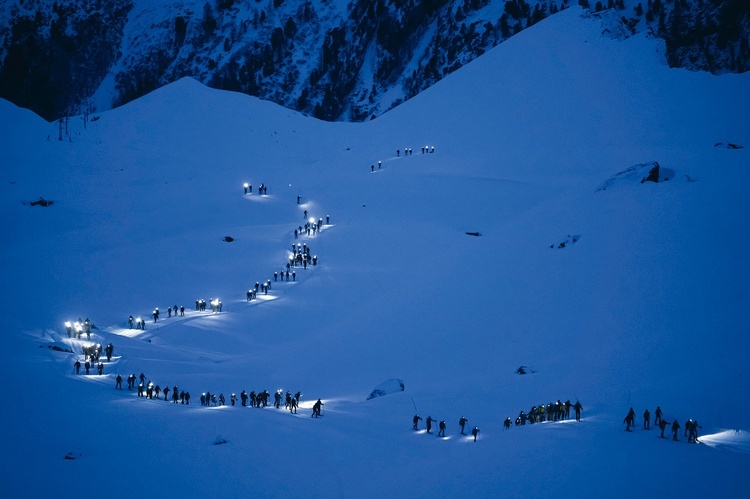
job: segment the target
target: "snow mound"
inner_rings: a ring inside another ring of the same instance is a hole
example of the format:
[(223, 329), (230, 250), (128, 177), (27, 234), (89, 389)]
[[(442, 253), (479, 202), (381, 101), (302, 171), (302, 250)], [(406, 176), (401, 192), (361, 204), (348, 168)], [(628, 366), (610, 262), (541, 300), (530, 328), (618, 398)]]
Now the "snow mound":
[[(646, 163), (634, 165), (627, 169), (618, 173), (600, 185), (596, 190), (597, 192), (606, 190), (622, 184), (632, 184), (649, 182), (660, 183), (676, 179), (678, 176), (674, 170), (663, 167), (656, 161), (652, 161)], [(679, 179), (689, 182), (696, 181), (684, 173)]]
[(389, 394), (396, 393), (404, 391), (404, 384), (402, 380), (394, 378), (387, 380), (375, 387), (367, 398), (369, 400), (378, 397), (384, 396)]

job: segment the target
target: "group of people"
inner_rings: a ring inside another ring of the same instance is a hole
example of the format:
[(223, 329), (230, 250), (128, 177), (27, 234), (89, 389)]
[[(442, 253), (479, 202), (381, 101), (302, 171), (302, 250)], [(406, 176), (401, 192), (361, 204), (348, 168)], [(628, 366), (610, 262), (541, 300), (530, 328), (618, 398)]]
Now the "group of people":
[[(129, 375), (127, 379), (128, 385), (128, 390), (132, 390), (137, 388), (137, 396), (149, 399), (159, 399), (163, 393), (164, 401), (169, 401), (170, 397), (169, 394), (172, 393), (171, 399), (174, 404), (180, 403), (184, 405), (189, 405), (190, 399), (190, 394), (186, 391), (180, 391), (176, 385), (170, 390), (168, 385), (162, 388), (146, 378), (145, 374), (141, 373), (137, 378), (135, 374)], [(122, 389), (122, 377), (118, 374), (116, 377), (115, 389)], [(139, 382), (137, 386), (135, 382)]]
[(101, 344), (97, 343), (98, 344), (83, 345), (82, 350), (84, 357), (84, 364), (82, 364), (78, 358), (74, 364), (75, 373), (80, 374), (81, 367), (84, 367), (84, 373), (89, 376), (91, 367), (96, 367), (98, 375), (102, 375), (104, 366), (100, 359), (103, 350), (108, 362), (110, 362), (115, 348), (111, 342), (103, 349)]
[[(83, 365), (85, 371), (85, 375), (90, 375), (90, 370), (94, 365), (97, 369), (98, 375), (103, 375), (103, 364), (100, 360), (97, 365), (97, 363), (86, 359)], [(75, 372), (77, 375), (80, 374), (80, 369), (82, 365), (79, 359), (74, 364)]]
[[(427, 434), (432, 434), (431, 432), (433, 423), (438, 423), (438, 430), (437, 437), (445, 437), (446, 423), (443, 419), (439, 421), (428, 416), (425, 421)], [(465, 426), (468, 421), (468, 419), (462, 416), (459, 420), (458, 424), (460, 428), (460, 434), (465, 436)], [(419, 430), (418, 426), (419, 422), (423, 418), (418, 415), (420, 414), (415, 414), (413, 418), (413, 430), (417, 431)], [(470, 431), (474, 442), (476, 442), (479, 432), (479, 428), (476, 426)]]
[[(307, 220), (304, 225), (301, 225), (294, 229), (293, 233), (295, 239), (304, 234), (308, 236), (313, 236), (317, 233), (319, 233), (323, 226), (323, 219), (319, 218), (317, 222), (313, 220), (309, 220), (307, 217), (307, 210), (304, 210), (303, 217)], [(330, 215), (327, 215), (325, 225), (330, 225)]]
[(131, 314), (128, 319), (129, 329), (133, 329), (133, 325), (135, 325), (137, 330), (145, 330), (145, 321), (140, 317), (135, 318)]
[[(538, 406), (532, 406), (528, 413), (521, 411), (515, 421), (515, 426), (524, 426), (527, 422), (531, 424), (549, 421), (563, 421), (570, 418), (570, 409), (573, 408), (576, 421), (580, 422), (581, 414), (583, 408), (579, 401), (574, 404), (569, 400), (562, 402), (558, 399), (555, 403), (551, 402), (545, 405), (541, 404)], [(511, 425), (511, 419), (507, 418), (504, 423), (505, 428), (509, 429)]]
[[(435, 147), (433, 146), (423, 146), (421, 149), (422, 154), (429, 153), (434, 153), (435, 151)], [(413, 150), (410, 148), (404, 148), (404, 156), (410, 155), (413, 154)], [(397, 157), (400, 157), (401, 150), (397, 148), (396, 153), (397, 151)]]
[(84, 322), (79, 316), (78, 320), (73, 323), (69, 321), (65, 322), (66, 331), (68, 338), (74, 338), (81, 339), (81, 337), (84, 333), (87, 335), (87, 339), (91, 340), (91, 330), (96, 327), (87, 317)]
[[(246, 183), (243, 184), (244, 194), (248, 194), (248, 193), (252, 194), (253, 190), (252, 184)], [(267, 195), (267, 186), (263, 183), (261, 183), (258, 189), (258, 194), (261, 195)]]
[[(663, 418), (663, 411), (658, 405), (654, 413), (654, 423), (660, 430), (660, 438), (665, 438), (664, 433), (666, 427), (671, 425), (671, 429), (674, 441), (679, 441), (678, 436), (678, 431), (682, 428), (676, 418), (670, 423)], [(687, 438), (687, 443), (698, 443), (698, 429), (702, 427), (694, 419), (688, 419), (684, 424), (684, 429), (683, 436)], [(631, 432), (635, 426), (635, 412), (631, 406), (623, 422), (626, 426), (625, 431)], [(651, 416), (650, 412), (647, 408), (643, 414), (643, 430), (651, 430)]]

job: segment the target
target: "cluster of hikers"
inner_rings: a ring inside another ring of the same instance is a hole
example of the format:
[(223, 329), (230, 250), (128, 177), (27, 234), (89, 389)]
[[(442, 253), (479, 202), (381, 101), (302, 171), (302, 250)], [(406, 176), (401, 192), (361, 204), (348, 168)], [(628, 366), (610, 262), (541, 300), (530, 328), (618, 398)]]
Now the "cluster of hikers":
[(295, 239), (302, 235), (313, 236), (317, 233), (319, 233), (324, 225), (330, 225), (330, 215), (326, 215), (326, 220), (325, 224), (323, 223), (323, 219), (319, 218), (316, 223), (314, 217), (308, 218), (308, 212), (305, 208), (303, 212), (303, 217), (306, 221), (304, 225), (300, 225), (293, 231)]
[[(666, 427), (671, 425), (671, 429), (674, 441), (679, 441), (678, 436), (678, 431), (682, 428), (676, 418), (670, 423), (663, 418), (663, 411), (658, 405), (654, 413), (654, 423), (660, 430), (660, 438), (665, 438), (664, 433)], [(688, 419), (684, 424), (684, 429), (683, 436), (687, 438), (687, 443), (698, 443), (698, 429), (702, 427), (694, 419)], [(624, 431), (631, 432), (635, 426), (635, 412), (631, 406), (623, 422), (626, 427)], [(643, 430), (651, 430), (651, 416), (650, 411), (646, 409), (643, 414)]]
[[(521, 411), (519, 415), (515, 420), (515, 426), (524, 426), (527, 422), (531, 424), (549, 421), (563, 421), (570, 418), (570, 411), (571, 407), (574, 409), (576, 421), (580, 422), (581, 414), (583, 408), (579, 401), (574, 404), (569, 400), (562, 402), (558, 399), (555, 403), (541, 404), (538, 406), (532, 406), (528, 413)], [(507, 418), (504, 422), (505, 429), (510, 429), (512, 423), (511, 418)]]
[[(244, 194), (252, 194), (253, 190), (253, 188), (252, 184), (246, 183), (243, 184)], [(267, 186), (263, 183), (261, 183), (258, 189), (258, 194), (261, 195), (267, 195)]]
[(85, 345), (81, 348), (84, 356), (84, 362), (83, 365), (78, 358), (74, 364), (75, 374), (80, 374), (81, 367), (84, 367), (84, 374), (89, 375), (92, 367), (96, 367), (98, 375), (102, 375), (104, 366), (100, 360), (103, 350), (108, 362), (110, 362), (114, 351), (114, 347), (111, 342), (102, 350), (102, 345), (97, 343), (98, 344)]
[[(163, 393), (164, 401), (169, 401), (169, 394), (172, 393), (171, 399), (174, 404), (180, 403), (188, 406), (191, 398), (189, 392), (180, 391), (176, 385), (170, 390), (169, 386), (161, 387), (148, 380), (143, 372), (137, 378), (135, 374), (129, 375), (127, 379), (128, 384), (127, 389), (130, 390), (137, 389), (137, 396), (150, 399), (159, 399)], [(117, 374), (115, 388), (122, 390), (122, 376)], [(138, 380), (139, 384), (135, 387)]]
[[(428, 416), (425, 421), (427, 434), (431, 434), (432, 426), (433, 423), (438, 423), (438, 430), (437, 437), (445, 437), (446, 423), (443, 419), (439, 421)], [(460, 428), (460, 434), (465, 436), (465, 426), (468, 421), (468, 419), (462, 416), (459, 420), (458, 424)], [(423, 419), (419, 414), (415, 414), (412, 420), (413, 424), (412, 429), (416, 431), (419, 430), (418, 426), (419, 422)], [(474, 442), (476, 442), (479, 432), (479, 428), (476, 426), (470, 431)]]
[(83, 321), (79, 316), (78, 320), (73, 323), (66, 321), (65, 324), (67, 336), (69, 338), (75, 338), (80, 339), (83, 334), (87, 334), (87, 339), (91, 340), (91, 330), (97, 327), (87, 318)]
[[(273, 273), (273, 282), (296, 282), (296, 268), (300, 268), (307, 269), (308, 265), (316, 266), (318, 263), (318, 259), (317, 255), (312, 255), (309, 246), (305, 243), (291, 243), (291, 252), (284, 268)], [(264, 282), (256, 282), (255, 285), (246, 292), (246, 301), (249, 302), (257, 298), (258, 293), (267, 295), (272, 286), (272, 281), (269, 279)], [(305, 223), (304, 229), (307, 235), (315, 235), (316, 231), (319, 232), (324, 224), (322, 218), (319, 218), (317, 222), (309, 221)], [(294, 236), (297, 240), (303, 231), (303, 226), (294, 229)], [(330, 215), (326, 215), (325, 225), (330, 225)], [(305, 208), (303, 215), (307, 220), (308, 212)], [(297, 196), (297, 203), (300, 204), (301, 196)]]

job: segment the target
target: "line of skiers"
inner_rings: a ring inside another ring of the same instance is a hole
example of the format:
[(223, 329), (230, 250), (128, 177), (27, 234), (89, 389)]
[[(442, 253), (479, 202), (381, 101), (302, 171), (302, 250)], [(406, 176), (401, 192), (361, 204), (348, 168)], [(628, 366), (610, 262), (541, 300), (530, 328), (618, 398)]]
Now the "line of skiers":
[[(549, 421), (563, 421), (570, 418), (570, 409), (573, 408), (575, 413), (575, 419), (580, 422), (581, 414), (583, 408), (579, 401), (574, 404), (569, 400), (562, 402), (558, 399), (556, 402), (545, 405), (533, 406), (527, 414), (522, 410), (519, 415), (515, 420), (515, 426), (524, 426), (527, 422), (531, 424)], [(511, 423), (511, 419), (507, 418), (504, 422), (505, 429), (510, 429)]]
[[(438, 430), (437, 437), (445, 437), (446, 423), (443, 419), (439, 421), (428, 416), (428, 417), (425, 421), (427, 434), (432, 434), (431, 432), (433, 423), (438, 423)], [(465, 426), (468, 421), (468, 419), (462, 416), (459, 420), (460, 434), (465, 436)], [(423, 419), (418, 415), (420, 414), (415, 414), (412, 420), (413, 424), (412, 428), (416, 431), (420, 430), (418, 427), (419, 421)], [(479, 428), (476, 426), (470, 431), (474, 442), (476, 442), (479, 432)]]
[[(433, 146), (424, 146), (420, 149), (422, 154), (429, 153), (434, 153), (435, 151), (435, 147)], [(413, 150), (410, 148), (404, 148), (404, 156), (411, 155), (413, 154)], [(397, 157), (400, 157), (401, 150), (397, 148), (396, 153), (397, 151)]]
[[(698, 443), (698, 429), (702, 427), (695, 420), (689, 419), (684, 423), (684, 429), (683, 436), (687, 437), (688, 443)], [(665, 438), (664, 433), (666, 427), (670, 425), (663, 417), (663, 412), (658, 405), (654, 414), (655, 416), (654, 423), (660, 430), (660, 438)], [(623, 422), (626, 427), (625, 431), (631, 432), (635, 425), (635, 412), (631, 406)], [(676, 418), (671, 424), (671, 428), (674, 442), (679, 440), (677, 435), (681, 427)], [(651, 430), (650, 417), (650, 413), (647, 408), (643, 414), (643, 430)]]
[[(163, 393), (164, 401), (169, 401), (170, 390), (169, 386), (162, 388), (146, 378), (146, 374), (142, 373), (137, 377), (134, 373), (127, 377), (127, 389), (131, 391), (137, 388), (137, 396), (150, 399), (159, 399)], [(239, 396), (242, 408), (248, 406), (258, 408), (267, 407), (269, 403), (270, 393), (266, 390), (256, 392), (252, 390), (249, 395), (244, 389)], [(283, 396), (285, 403), (285, 408), (293, 414), (297, 414), (301, 394), (300, 390), (293, 395), (288, 390), (284, 396), (281, 389), (274, 392), (274, 407), (279, 410)], [(201, 394), (200, 399), (201, 406), (221, 406), (226, 405), (226, 399), (223, 393), (217, 394), (206, 391)], [(180, 403), (189, 406), (190, 394), (186, 391), (180, 391), (176, 385), (171, 390), (173, 403)], [(321, 413), (322, 402), (319, 398), (314, 405), (312, 417), (319, 417)], [(115, 388), (122, 390), (122, 376), (118, 374), (115, 380)], [(231, 406), (236, 406), (237, 395), (233, 392), (230, 397)]]
[[(127, 377), (128, 390), (137, 389), (137, 396), (150, 399), (159, 399), (163, 393), (164, 401), (168, 402), (170, 398), (169, 394), (172, 393), (171, 399), (174, 404), (180, 403), (184, 405), (189, 405), (191, 397), (189, 392), (185, 391), (180, 391), (176, 385), (170, 390), (169, 386), (165, 386), (163, 389), (159, 386), (150, 381), (146, 381), (146, 377), (142, 372), (137, 379), (134, 373)], [(122, 389), (122, 377), (118, 374), (116, 378), (115, 389)], [(140, 381), (139, 382), (136, 388), (136, 381)]]

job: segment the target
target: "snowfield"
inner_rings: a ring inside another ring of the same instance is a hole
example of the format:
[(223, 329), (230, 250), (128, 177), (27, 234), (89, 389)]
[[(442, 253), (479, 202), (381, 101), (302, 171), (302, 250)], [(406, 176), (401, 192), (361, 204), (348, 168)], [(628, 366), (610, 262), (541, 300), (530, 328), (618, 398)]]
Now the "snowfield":
[[(750, 74), (717, 76), (667, 68), (656, 42), (642, 34), (622, 41), (602, 37), (603, 23), (573, 7), (524, 31), (408, 102), (368, 124), (325, 123), (241, 94), (212, 90), (186, 78), (86, 123), (74, 117), (62, 142), (57, 125), (0, 100), (2, 301), (7, 309), (1, 364), (5, 463), (0, 472), (1, 497), (76, 497), (88, 493), (125, 497), (541, 497), (564, 493), (584, 497), (744, 497), (750, 458), (747, 303), (750, 299), (750, 197)], [(239, 396), (241, 391), (302, 391), (299, 414), (271, 407), (200, 407), (201, 392)], [(557, 400), (583, 404), (583, 421), (548, 422), (503, 430), (504, 419)], [(642, 412), (661, 406), (668, 421), (698, 420), (702, 445), (687, 444), (681, 428), (678, 443), (642, 429)], [(142, 373), (155, 384), (191, 392), (190, 405), (138, 398), (135, 391), (115, 390), (115, 377)], [(75, 375), (73, 364), (91, 342), (115, 348), (101, 375)], [(298, 243), (308, 245), (318, 264), (292, 268), (296, 280), (274, 282)], [(631, 173), (597, 190), (617, 174), (654, 161), (677, 177), (657, 184)], [(81, 317), (96, 324), (90, 341), (67, 338), (64, 323)], [(427, 416), (447, 422), (445, 439), (424, 433)], [(195, 311), (195, 299), (221, 299), (222, 313)], [(322, 230), (294, 239), (306, 211)], [(478, 440), (458, 434), (461, 416), (480, 429)], [(271, 279), (271, 290), (248, 303), (247, 290)], [(622, 421), (631, 406), (637, 414), (635, 432), (625, 432)], [(146, 331), (128, 329), (130, 315), (146, 319)], [(185, 317), (167, 317), (166, 308), (185, 306)], [(322, 399), (322, 418), (311, 418), (312, 404)], [(423, 418), (417, 433), (410, 428), (415, 412)], [(365, 400), (382, 383), (387, 395)], [(30, 206), (42, 196), (51, 206)]]

